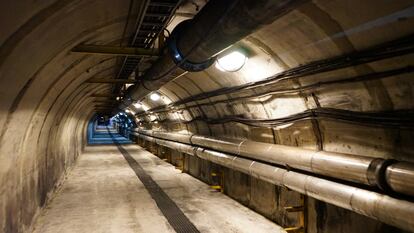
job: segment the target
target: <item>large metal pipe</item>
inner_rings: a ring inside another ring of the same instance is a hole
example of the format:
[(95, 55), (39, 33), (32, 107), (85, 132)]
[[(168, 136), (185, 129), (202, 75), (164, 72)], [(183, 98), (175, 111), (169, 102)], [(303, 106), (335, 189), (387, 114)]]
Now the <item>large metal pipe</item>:
[(272, 22), (295, 8), (300, 4), (307, 0), (210, 0), (196, 16), (191, 21), (187, 21), (175, 29), (172, 34), (175, 39), (170, 41), (175, 41), (169, 50), (173, 54), (164, 54), (144, 75), (140, 80), (140, 83), (134, 86), (129, 89), (127, 95), (120, 107), (122, 109), (128, 106), (135, 100), (140, 100), (151, 92), (157, 90), (166, 83), (176, 78), (170, 74), (177, 66), (182, 68), (175, 71), (175, 73), (182, 73), (187, 70), (191, 70), (194, 66), (206, 68), (211, 63), (210, 59), (215, 55), (261, 27)]
[(208, 161), (245, 173), (257, 178), (279, 186), (283, 186), (316, 199), (347, 209), (397, 227), (414, 232), (414, 221), (411, 220), (411, 216), (414, 216), (414, 203), (374, 192), (351, 186), (342, 184), (277, 167), (257, 161), (240, 157), (238, 156), (192, 146), (179, 142), (174, 142), (137, 133), (136, 135), (143, 140), (147, 140), (151, 138), (153, 142)]
[(215, 138), (198, 135), (193, 135), (146, 130), (140, 130), (136, 129), (139, 133), (163, 139), (170, 140), (216, 150), (270, 163), (309, 172), (316, 174), (367, 185), (380, 188), (386, 191), (392, 190), (392, 191), (408, 195), (414, 196), (414, 164), (405, 162), (334, 152), (317, 151), (295, 147), (237, 139), (227, 139)]
[(386, 182), (392, 190), (406, 194), (408, 194), (414, 196), (414, 164), (410, 163), (403, 163), (399, 162), (401, 163), (396, 163), (392, 164), (386, 168), (385, 173), (385, 178)]

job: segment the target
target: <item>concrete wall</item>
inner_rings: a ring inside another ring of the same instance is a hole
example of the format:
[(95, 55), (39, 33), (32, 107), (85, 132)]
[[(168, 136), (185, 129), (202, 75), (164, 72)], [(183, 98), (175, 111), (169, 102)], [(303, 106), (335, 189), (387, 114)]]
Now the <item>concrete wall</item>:
[[(129, 11), (129, 1), (78, 1), (54, 0), (38, 1), (21, 0), (23, 1), (1, 1), (0, 6), (0, 182), (0, 232), (24, 232), (28, 230), (36, 215), (45, 204), (53, 191), (73, 164), (85, 145), (86, 141), (86, 124), (94, 112), (94, 98), (87, 97), (93, 93), (106, 93), (110, 91), (111, 86), (104, 84), (88, 84), (84, 83), (89, 77), (107, 75), (115, 71), (116, 57), (94, 56), (70, 53), (70, 49), (80, 43), (109, 44), (120, 43)], [(131, 17), (136, 17), (138, 6), (131, 6)], [(126, 28), (126, 36), (130, 35), (132, 25)]]
[[(52, 0), (38, 1), (21, 0), (0, 2), (0, 230), (6, 232), (22, 232), (27, 229), (53, 189), (73, 163), (85, 144), (85, 128), (88, 120), (95, 111), (96, 98), (90, 98), (91, 94), (111, 93), (112, 85), (84, 83), (91, 77), (115, 77), (119, 70), (119, 58), (111, 56), (96, 56), (70, 53), (70, 49), (80, 43), (122, 45), (133, 34), (134, 24), (126, 20), (137, 18), (140, 7), (146, 1), (82, 0)], [(359, 112), (404, 111), (414, 109), (414, 82), (410, 72), (371, 80), (322, 86), (309, 91), (286, 94), (272, 94), (288, 88), (317, 84), (322, 81), (345, 80), (358, 76), (397, 69), (414, 65), (413, 55), (407, 54), (387, 59), (279, 81), (264, 86), (217, 95), (177, 105), (162, 112), (150, 114), (137, 109), (137, 123), (144, 127), (163, 130), (232, 137), (307, 148), (410, 161), (414, 161), (413, 129), (398, 126), (390, 127), (357, 124), (329, 119), (306, 120), (270, 127), (260, 127), (227, 121), (223, 123), (211, 123), (211, 121), (237, 117), (248, 119), (268, 119), (284, 117), (311, 109), (331, 108)], [(249, 51), (249, 61), (239, 72), (223, 73), (213, 66), (202, 72), (188, 73), (163, 86), (160, 90), (162, 101), (154, 102), (144, 99), (143, 104), (149, 109), (187, 99), (216, 90), (244, 85), (308, 63), (359, 51), (413, 34), (412, 0), (391, 1), (387, 0), (314, 0), (306, 3), (280, 19), (248, 36), (238, 43)], [(293, 223), (295, 216), (285, 216), (281, 208), (289, 201), (296, 201), (295, 195), (233, 171), (226, 171), (225, 193), (274, 220), (287, 225)], [(349, 232), (348, 224), (357, 233), (362, 223), (367, 230), (386, 232), (388, 228), (376, 222), (334, 207), (309, 200), (310, 210), (309, 216), (317, 220), (312, 228), (314, 232)], [(207, 162), (187, 158), (188, 172), (209, 183), (211, 169), (217, 167)], [(347, 219), (337, 229), (338, 219)], [(184, 18), (176, 17), (172, 25)]]

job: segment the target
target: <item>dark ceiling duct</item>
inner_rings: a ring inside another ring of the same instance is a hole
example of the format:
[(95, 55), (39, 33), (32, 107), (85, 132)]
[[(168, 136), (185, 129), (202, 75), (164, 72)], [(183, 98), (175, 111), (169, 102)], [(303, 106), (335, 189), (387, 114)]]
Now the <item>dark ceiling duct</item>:
[(122, 109), (128, 106), (134, 101), (141, 99), (151, 92), (157, 90), (166, 83), (175, 78), (171, 73), (180, 67), (179, 72), (192, 71), (199, 71), (211, 65), (212, 59), (215, 55), (253, 32), (263, 26), (271, 23), (295, 8), (306, 0), (210, 0), (200, 12), (190, 21), (185, 21), (174, 30), (172, 34), (172, 38), (169, 42), (169, 52), (158, 59), (156, 63), (147, 71), (138, 84), (130, 88), (127, 92), (126, 97), (120, 107)]

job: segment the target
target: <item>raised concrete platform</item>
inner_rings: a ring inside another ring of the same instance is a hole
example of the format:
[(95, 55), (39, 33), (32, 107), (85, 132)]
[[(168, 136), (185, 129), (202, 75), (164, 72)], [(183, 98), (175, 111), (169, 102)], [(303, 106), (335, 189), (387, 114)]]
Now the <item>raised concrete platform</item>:
[[(146, 189), (115, 145), (87, 146), (85, 153), (80, 156), (75, 167), (70, 173), (59, 191), (37, 220), (34, 232), (38, 233), (73, 232), (123, 232), (154, 232), (158, 233), (175, 232)], [(285, 232), (282, 228), (272, 222), (221, 193), (211, 190), (208, 185), (174, 168), (174, 167), (136, 145), (122, 145), (128, 152), (177, 205), (181, 210), (200, 232), (270, 232), (274, 233)]]

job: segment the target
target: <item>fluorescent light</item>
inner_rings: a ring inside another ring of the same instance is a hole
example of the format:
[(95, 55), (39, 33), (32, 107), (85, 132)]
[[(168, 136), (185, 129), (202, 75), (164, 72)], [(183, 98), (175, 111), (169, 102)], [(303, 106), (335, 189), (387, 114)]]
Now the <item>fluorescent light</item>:
[(233, 51), (233, 52), (218, 58), (216, 62), (216, 68), (222, 71), (233, 72), (240, 70), (248, 59), (244, 54), (238, 51)]
[(133, 104), (135, 108), (141, 108), (142, 106), (143, 105), (139, 102), (137, 102)]
[(126, 109), (125, 112), (135, 115), (135, 112), (129, 109)]
[(158, 101), (161, 97), (158, 93), (155, 92), (150, 95), (150, 99), (154, 101)]

